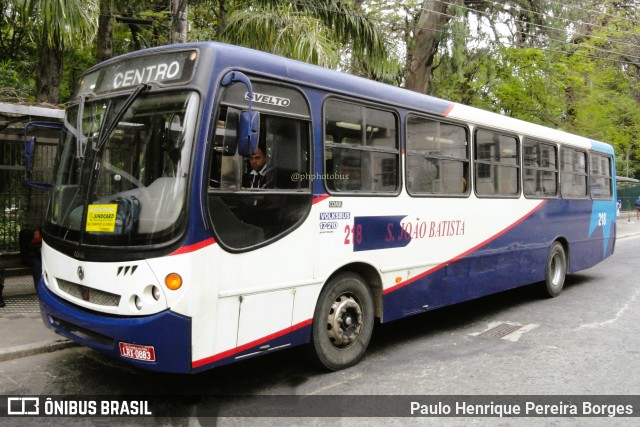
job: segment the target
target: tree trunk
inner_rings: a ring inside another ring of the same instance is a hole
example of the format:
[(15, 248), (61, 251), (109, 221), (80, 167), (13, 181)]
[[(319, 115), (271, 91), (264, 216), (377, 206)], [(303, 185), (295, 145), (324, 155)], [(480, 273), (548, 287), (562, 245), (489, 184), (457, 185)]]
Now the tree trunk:
[(408, 61), (409, 65), (405, 81), (405, 88), (422, 93), (427, 93), (432, 75), (432, 71), (434, 58), (437, 52), (441, 36), (440, 32), (445, 24), (449, 21), (450, 17), (445, 15), (449, 3), (438, 0), (425, 0), (422, 6), (422, 9), (414, 37), (413, 45), (408, 52)]
[(100, 0), (100, 15), (98, 21), (97, 49), (96, 56), (97, 62), (101, 62), (112, 57), (113, 53), (112, 46), (113, 48), (113, 34), (112, 27), (113, 23), (112, 16), (113, 0)]
[(226, 5), (226, 0), (219, 0), (218, 5), (218, 24), (215, 29), (216, 37), (217, 41), (221, 39), (221, 35), (223, 34), (227, 27), (228, 21), (228, 11)]
[(183, 43), (187, 41), (187, 6), (188, 0), (173, 0), (172, 5), (172, 16), (173, 14), (171, 33), (171, 43)]
[(47, 102), (53, 104), (58, 104), (59, 100), (60, 88), (63, 63), (63, 50), (49, 47), (47, 46), (46, 42), (42, 42), (39, 50), (39, 56), (38, 73), (36, 78), (37, 86), (37, 93), (36, 98), (38, 102)]

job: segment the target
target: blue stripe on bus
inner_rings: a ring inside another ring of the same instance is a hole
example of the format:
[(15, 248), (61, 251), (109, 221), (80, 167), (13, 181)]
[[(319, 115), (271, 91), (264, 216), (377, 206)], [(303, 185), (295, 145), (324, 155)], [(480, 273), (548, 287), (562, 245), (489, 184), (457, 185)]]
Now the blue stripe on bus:
[(401, 221), (408, 215), (397, 215), (395, 216), (358, 216), (354, 217), (354, 229), (352, 238), (354, 252), (405, 247), (411, 242), (411, 234), (406, 232), (401, 225)]
[[(155, 315), (140, 317), (117, 317), (89, 312), (60, 299), (47, 288), (41, 280), (37, 287), (43, 321), (46, 326), (58, 334), (125, 362), (147, 370), (178, 373), (191, 373), (191, 319), (167, 310)], [(154, 346), (156, 362), (147, 362), (121, 357), (118, 342), (123, 342), (145, 346)], [(55, 319), (54, 323), (49, 319)]]
[(309, 343), (311, 334), (312, 320), (308, 319), (283, 330), (251, 342), (218, 354), (199, 360), (193, 362), (193, 372), (198, 372), (212, 368), (232, 363), (241, 359), (246, 359), (264, 354), (271, 351), (283, 349), (302, 344)]
[(613, 235), (615, 238), (615, 224), (617, 212), (616, 205), (610, 201), (594, 201), (592, 211), (591, 220), (589, 228), (589, 238), (592, 238), (593, 234), (601, 227), (603, 235), (603, 255), (606, 257), (609, 241)]
[(606, 143), (601, 142), (596, 140), (589, 140), (591, 144), (591, 149), (600, 152), (612, 155), (612, 156), (615, 154), (612, 146)]
[[(426, 273), (408, 281), (406, 285), (392, 288), (391, 292), (386, 291), (383, 296), (383, 321), (386, 322), (413, 314), (477, 298), (520, 286), (544, 280), (546, 262), (551, 242), (561, 238), (570, 242), (568, 254), (569, 272), (579, 271), (593, 266), (613, 253), (615, 240), (615, 205), (613, 201), (572, 200), (568, 201), (559, 200), (546, 204), (510, 230), (464, 256), (433, 268)], [(592, 212), (592, 221), (578, 221), (586, 212)], [(606, 213), (606, 223), (598, 225), (599, 213)], [(597, 222), (594, 227), (593, 220), (594, 216)]]

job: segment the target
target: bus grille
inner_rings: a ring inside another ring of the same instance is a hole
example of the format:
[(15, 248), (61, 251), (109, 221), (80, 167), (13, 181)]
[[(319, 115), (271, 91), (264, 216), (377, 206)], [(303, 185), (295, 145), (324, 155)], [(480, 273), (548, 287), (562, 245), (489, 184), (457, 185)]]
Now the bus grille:
[(120, 301), (120, 296), (115, 294), (110, 293), (74, 283), (58, 278), (57, 280), (59, 289), (64, 292), (75, 298), (98, 305), (118, 307)]

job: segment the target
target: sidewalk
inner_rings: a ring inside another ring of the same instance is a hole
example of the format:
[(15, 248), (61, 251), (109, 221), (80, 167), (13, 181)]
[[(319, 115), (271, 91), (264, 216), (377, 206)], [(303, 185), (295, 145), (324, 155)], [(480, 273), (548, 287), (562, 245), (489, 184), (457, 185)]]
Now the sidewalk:
[[(59, 350), (70, 347), (76, 344), (54, 333), (45, 327), (40, 314), (38, 301), (33, 284), (31, 276), (7, 277), (5, 281), (4, 298), (7, 306), (0, 308), (0, 362), (26, 356)], [(635, 211), (630, 218), (626, 211), (618, 218), (617, 239), (640, 235), (640, 220), (636, 220)]]
[(620, 218), (617, 219), (617, 239), (634, 236), (640, 234), (640, 219), (636, 219), (636, 211), (626, 211), (622, 212)]
[(26, 356), (53, 351), (69, 347), (76, 344), (56, 334), (44, 326), (40, 313), (39, 305), (32, 277), (30, 276), (5, 277), (5, 285), (3, 296), (6, 303), (5, 307), (0, 308), (0, 362)]

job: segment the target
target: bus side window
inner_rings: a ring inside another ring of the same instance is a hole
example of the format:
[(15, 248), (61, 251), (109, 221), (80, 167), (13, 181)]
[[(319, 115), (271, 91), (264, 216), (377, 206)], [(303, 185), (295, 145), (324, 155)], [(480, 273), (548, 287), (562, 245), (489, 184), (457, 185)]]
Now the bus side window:
[(518, 139), (514, 137), (487, 130), (480, 129), (475, 132), (475, 142), (476, 146), (475, 155), (476, 168), (475, 179), (476, 195), (483, 196), (517, 197), (519, 193), (519, 172), (520, 164), (518, 150)]
[(524, 163), (523, 188), (525, 196), (542, 197), (556, 197), (558, 193), (558, 172), (557, 149), (554, 144), (540, 142), (526, 137), (523, 142)]
[(467, 182), (469, 171), (469, 154), (468, 133), (465, 127), (436, 120), (410, 115), (407, 122), (407, 142), (406, 161), (407, 189), (411, 195), (466, 195), (468, 189)]
[(587, 156), (586, 152), (577, 150), (564, 146), (561, 150), (561, 193), (563, 198), (586, 198), (588, 195), (588, 189), (587, 185), (588, 179), (586, 163)]
[(590, 190), (593, 199), (610, 199), (612, 195), (611, 188), (612, 181), (611, 164), (610, 157), (603, 155), (593, 153), (591, 154), (590, 183)]
[(324, 139), (325, 175), (325, 185), (329, 191), (359, 193), (397, 193), (399, 186), (399, 175), (400, 152), (397, 131), (397, 119), (394, 113), (344, 101), (329, 98), (324, 107), (325, 135)]

